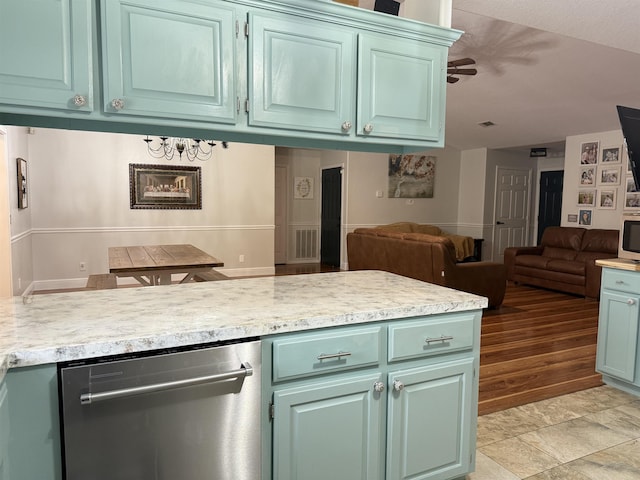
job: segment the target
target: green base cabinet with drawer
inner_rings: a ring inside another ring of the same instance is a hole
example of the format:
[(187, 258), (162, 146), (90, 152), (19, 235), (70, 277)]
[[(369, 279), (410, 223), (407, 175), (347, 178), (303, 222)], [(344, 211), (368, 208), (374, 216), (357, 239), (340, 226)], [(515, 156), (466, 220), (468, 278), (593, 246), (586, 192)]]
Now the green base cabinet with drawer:
[(462, 478), (474, 469), (478, 379), (480, 311), (456, 313), (274, 336), (263, 339), (263, 390), (268, 410), (264, 415), (264, 479), (281, 480), (361, 479), (366, 480), (446, 480)]
[(638, 347), (638, 339), (640, 316), (640, 273), (610, 268), (603, 268), (602, 276), (596, 360), (596, 370), (603, 374), (603, 380), (607, 383), (635, 394), (640, 394), (640, 353)]
[(10, 419), (7, 388), (3, 378), (0, 382), (0, 480), (9, 480), (9, 443)]

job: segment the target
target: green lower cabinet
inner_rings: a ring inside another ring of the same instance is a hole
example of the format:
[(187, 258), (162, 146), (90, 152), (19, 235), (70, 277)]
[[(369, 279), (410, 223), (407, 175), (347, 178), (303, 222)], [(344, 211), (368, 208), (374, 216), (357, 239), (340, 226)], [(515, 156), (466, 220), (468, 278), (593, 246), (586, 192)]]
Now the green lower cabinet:
[(600, 303), (596, 363), (597, 371), (626, 381), (634, 383), (636, 378), (636, 367), (638, 359), (638, 329), (640, 297), (636, 294), (627, 294), (602, 289)]
[[(5, 379), (7, 391), (8, 410), (11, 422), (9, 428), (9, 469), (5, 465), (2, 479), (23, 480), (62, 480), (61, 455), (61, 444), (58, 399), (57, 368), (54, 364), (10, 369), (7, 373)], [(0, 429), (0, 439), (3, 433)]]
[(456, 361), (393, 372), (389, 376), (389, 404), (387, 442), (387, 480), (432, 480), (451, 479), (469, 472), (474, 452), (470, 451), (472, 424), (475, 420), (473, 386), (474, 358), (467, 358)]
[(9, 480), (9, 462), (8, 458), (9, 454), (9, 433), (10, 429), (7, 387), (4, 381), (0, 381), (0, 480)]
[(280, 389), (274, 392), (273, 479), (282, 480), (309, 480), (346, 479), (379, 480), (384, 470), (384, 459), (381, 453), (384, 447), (385, 395), (375, 390), (374, 386), (382, 381), (379, 373), (353, 376), (336, 381), (324, 381), (304, 386)]

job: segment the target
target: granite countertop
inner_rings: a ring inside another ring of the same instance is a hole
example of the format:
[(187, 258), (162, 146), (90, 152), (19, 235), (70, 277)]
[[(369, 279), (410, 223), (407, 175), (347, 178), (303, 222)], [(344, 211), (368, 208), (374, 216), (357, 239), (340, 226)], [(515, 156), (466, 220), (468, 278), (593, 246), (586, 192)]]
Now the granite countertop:
[(344, 272), (238, 279), (221, 282), (205, 282), (176, 285), (36, 295), (24, 300), (21, 296), (0, 301), (0, 377), (10, 368), (211, 342), (341, 325), (483, 308), (487, 306), (486, 298), (379, 271)]

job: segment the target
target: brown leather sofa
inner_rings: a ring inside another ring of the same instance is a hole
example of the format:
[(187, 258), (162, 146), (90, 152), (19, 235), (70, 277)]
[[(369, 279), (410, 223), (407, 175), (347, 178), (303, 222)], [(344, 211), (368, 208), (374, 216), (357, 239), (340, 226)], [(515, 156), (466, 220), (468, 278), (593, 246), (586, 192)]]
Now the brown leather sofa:
[(600, 298), (601, 267), (594, 264), (596, 259), (618, 257), (618, 230), (596, 229), (587, 229), (579, 227), (546, 227), (539, 246), (533, 247), (509, 247), (504, 250), (504, 261), (507, 268), (507, 278), (511, 281), (581, 295), (592, 298)]
[(503, 264), (488, 262), (457, 263), (455, 248), (451, 240), (445, 237), (419, 233), (403, 233), (374, 228), (359, 228), (347, 235), (347, 247), (349, 270), (381, 270), (483, 296), (488, 298), (488, 307), (493, 308), (498, 307), (503, 302), (506, 286), (506, 270)]

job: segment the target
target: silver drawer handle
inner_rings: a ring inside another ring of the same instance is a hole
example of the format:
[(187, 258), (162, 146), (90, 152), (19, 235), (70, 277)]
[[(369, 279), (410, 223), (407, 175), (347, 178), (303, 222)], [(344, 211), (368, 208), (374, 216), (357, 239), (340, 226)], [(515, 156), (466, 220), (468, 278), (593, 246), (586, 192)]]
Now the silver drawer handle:
[(630, 298), (630, 299), (627, 300), (627, 304), (630, 305), (635, 305), (636, 301), (635, 300)]
[(621, 280), (617, 280), (615, 283), (618, 285), (624, 285), (625, 283), (625, 282)]
[(253, 375), (253, 367), (247, 362), (243, 362), (240, 369), (223, 373), (191, 378), (180, 380), (161, 383), (108, 391), (97, 393), (86, 393), (80, 395), (80, 404), (86, 405), (100, 401), (132, 396), (169, 390), (208, 383), (212, 383), (227, 380), (233, 378), (243, 378)]
[(452, 336), (446, 336), (442, 335), (441, 337), (435, 338), (427, 338), (425, 339), (425, 343), (429, 344), (437, 342), (443, 342), (441, 343), (447, 342), (454, 339), (454, 337)]
[(337, 358), (339, 359), (342, 357), (350, 356), (353, 355), (349, 352), (344, 352), (340, 351), (340, 352), (332, 354), (326, 354), (322, 353), (316, 358), (321, 361), (324, 360)]

